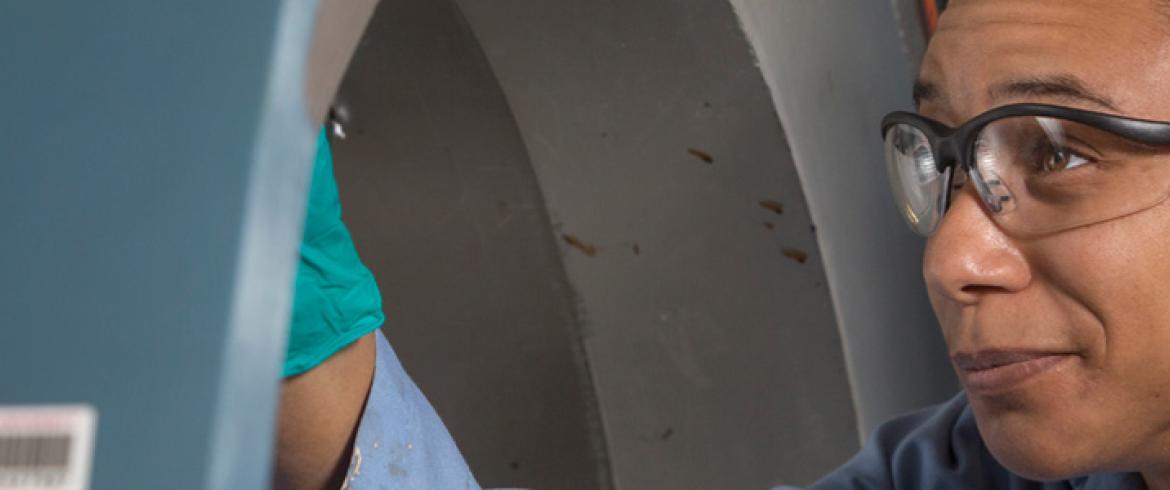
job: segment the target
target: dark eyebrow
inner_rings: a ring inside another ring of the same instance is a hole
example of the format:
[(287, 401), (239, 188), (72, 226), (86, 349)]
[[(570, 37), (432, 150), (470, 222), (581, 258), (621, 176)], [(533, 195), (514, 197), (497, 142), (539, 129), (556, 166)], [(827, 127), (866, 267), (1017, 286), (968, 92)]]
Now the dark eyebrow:
[(1070, 75), (1057, 75), (1044, 77), (1013, 80), (995, 84), (988, 91), (993, 100), (1008, 98), (1029, 97), (1051, 97), (1088, 102), (1113, 111), (1118, 111), (1115, 105), (1105, 96), (1093, 93), (1077, 77)]
[[(1053, 97), (1088, 102), (1115, 112), (1119, 112), (1115, 104), (1106, 97), (1102, 95), (1095, 94), (1090, 90), (1077, 78), (1071, 75), (1056, 75), (1052, 76), (1012, 80), (995, 84), (989, 90), (990, 97), (994, 100), (1023, 97)], [(925, 80), (919, 79), (913, 84), (912, 95), (916, 106), (920, 106), (924, 102), (931, 101), (939, 97), (940, 91), (937, 85)]]
[(919, 79), (914, 82), (912, 92), (912, 96), (916, 107), (920, 107), (922, 102), (932, 100), (937, 97), (939, 92), (936, 85), (930, 82), (920, 79)]

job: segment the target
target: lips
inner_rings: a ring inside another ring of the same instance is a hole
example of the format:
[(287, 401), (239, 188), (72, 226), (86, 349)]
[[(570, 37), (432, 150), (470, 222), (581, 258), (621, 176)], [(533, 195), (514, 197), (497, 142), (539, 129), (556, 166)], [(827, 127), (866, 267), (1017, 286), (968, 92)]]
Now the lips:
[(968, 391), (978, 394), (991, 394), (1004, 392), (1057, 367), (1076, 356), (1071, 354), (1061, 353), (996, 350), (986, 350), (973, 353), (957, 353), (951, 357), (958, 370), (961, 381)]

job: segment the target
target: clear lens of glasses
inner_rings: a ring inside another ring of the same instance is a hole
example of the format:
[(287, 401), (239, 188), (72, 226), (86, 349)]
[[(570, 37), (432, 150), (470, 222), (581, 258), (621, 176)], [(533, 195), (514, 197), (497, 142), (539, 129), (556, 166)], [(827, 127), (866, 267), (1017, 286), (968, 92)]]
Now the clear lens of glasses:
[(976, 171), (972, 176), (977, 190), (997, 222), (1007, 231), (1018, 234), (1046, 234), (1113, 219), (1147, 209), (1164, 201), (1170, 193), (1170, 148), (1145, 145), (1094, 127), (1058, 118), (1027, 116), (1001, 119), (986, 126), (978, 136), (972, 157)]
[[(1053, 117), (1022, 116), (997, 120), (984, 127), (977, 137), (970, 160), (974, 167), (969, 179), (988, 212), (1005, 232), (1021, 235), (1047, 234), (1109, 220), (1148, 209), (1166, 200), (1170, 193), (1170, 147), (1146, 145), (1091, 126)], [(950, 171), (940, 173), (935, 166), (935, 156), (924, 133), (910, 125), (900, 124), (890, 127), (886, 134), (886, 159), (896, 201), (911, 228), (923, 235), (932, 234), (946, 209), (942, 199), (945, 187), (950, 180)]]
[(895, 200), (904, 218), (914, 231), (925, 236), (933, 232), (945, 210), (942, 200), (945, 188), (949, 180), (950, 169), (940, 174), (935, 162), (935, 157), (929, 142), (924, 133), (912, 125), (898, 124), (887, 129), (885, 145), (887, 168)]

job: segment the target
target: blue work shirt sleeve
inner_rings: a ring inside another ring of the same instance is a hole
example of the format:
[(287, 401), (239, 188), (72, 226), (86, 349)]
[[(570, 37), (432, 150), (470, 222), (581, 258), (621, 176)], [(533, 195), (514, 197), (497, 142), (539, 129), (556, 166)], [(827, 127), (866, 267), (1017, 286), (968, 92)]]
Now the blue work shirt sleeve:
[(452, 438), (430, 404), (406, 373), (383, 334), (379, 329), (376, 333), (376, 366), (371, 388), (359, 426), (353, 449), (350, 467), (342, 490), (384, 489), (422, 490), (443, 489), (474, 490), (480, 489)]

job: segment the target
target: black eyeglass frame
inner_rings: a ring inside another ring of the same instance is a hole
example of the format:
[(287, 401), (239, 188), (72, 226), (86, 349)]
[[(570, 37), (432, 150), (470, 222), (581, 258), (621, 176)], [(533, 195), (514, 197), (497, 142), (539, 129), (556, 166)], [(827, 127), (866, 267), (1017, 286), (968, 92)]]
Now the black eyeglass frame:
[[(1047, 104), (1019, 103), (994, 108), (974, 117), (955, 129), (939, 122), (912, 112), (898, 111), (892, 112), (883, 117), (881, 124), (882, 138), (886, 139), (891, 128), (898, 124), (908, 125), (921, 131), (927, 139), (939, 173), (944, 175), (948, 168), (961, 166), (973, 180), (980, 195), (992, 211), (998, 213), (1001, 208), (999, 203), (990, 199), (992, 194), (974, 166), (976, 140), (986, 126), (998, 120), (1013, 117), (1051, 117), (1080, 123), (1147, 145), (1170, 147), (1170, 122), (1141, 119)], [(952, 183), (947, 182), (942, 191), (943, 214), (949, 209)], [(949, 179), (954, 179), (956, 172), (952, 172)]]

